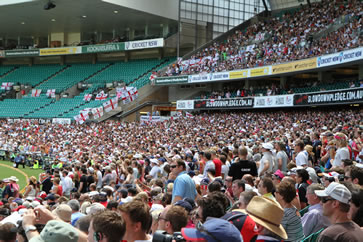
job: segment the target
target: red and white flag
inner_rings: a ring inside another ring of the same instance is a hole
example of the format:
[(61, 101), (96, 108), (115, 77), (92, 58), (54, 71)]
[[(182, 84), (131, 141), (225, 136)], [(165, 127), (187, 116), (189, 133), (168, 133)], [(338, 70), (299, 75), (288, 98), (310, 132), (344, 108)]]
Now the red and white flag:
[(89, 102), (92, 98), (93, 95), (91, 94), (85, 94), (83, 99), (84, 101)]
[(55, 89), (48, 89), (46, 94), (47, 96), (48, 97), (55, 98)]
[(149, 76), (150, 81), (155, 81), (153, 80), (157, 77), (156, 72), (153, 72), (150, 77)]
[(32, 89), (32, 97), (39, 97), (42, 91), (42, 89)]
[(98, 119), (102, 117), (103, 115), (103, 108), (102, 106), (100, 107), (94, 108), (92, 109), (92, 113), (94, 117), (94, 119)]
[(107, 99), (108, 94), (105, 94), (104, 91), (100, 91), (102, 92), (98, 93), (95, 99), (96, 100), (103, 100)]
[(82, 124), (86, 121), (89, 117), (88, 113), (81, 113), (78, 115), (74, 116), (74, 120), (75, 119), (77, 123)]
[(116, 109), (118, 105), (118, 101), (117, 97), (115, 97), (104, 103), (103, 102), (103, 106), (105, 110), (105, 112), (109, 112), (115, 109), (115, 107)]
[(85, 114), (83, 113), (89, 114), (90, 111), (91, 113), (92, 108), (86, 108), (80, 111), (79, 112), (83, 114)]
[(10, 82), (3, 82), (1, 86), (1, 89), (6, 90), (10, 90), (14, 83)]
[(194, 117), (191, 113), (187, 112), (185, 113), (186, 115), (186, 117), (190, 118)]

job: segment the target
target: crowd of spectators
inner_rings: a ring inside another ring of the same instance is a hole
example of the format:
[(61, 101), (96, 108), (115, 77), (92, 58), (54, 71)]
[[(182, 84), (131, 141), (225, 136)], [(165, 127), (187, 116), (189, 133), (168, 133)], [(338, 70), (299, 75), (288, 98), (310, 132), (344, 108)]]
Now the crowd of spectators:
[[(336, 1), (324, 0), (320, 2), (311, 4), (311, 7), (304, 5), (294, 12), (287, 12), (281, 17), (276, 17), (251, 25), (245, 30), (236, 30), (235, 33), (229, 36), (222, 42), (217, 41), (207, 47), (202, 49), (188, 59), (179, 61), (177, 64), (170, 65), (167, 70), (159, 75), (184, 75), (204, 73), (228, 71), (236, 69), (254, 68), (260, 66), (275, 64), (313, 57), (345, 50), (362, 46), (363, 40), (360, 33), (362, 26), (362, 5), (361, 1), (353, 0), (346, 1), (346, 5), (341, 1)], [(316, 35), (321, 33), (332, 25), (341, 23), (342, 19), (346, 24), (336, 30), (329, 33), (323, 34), (318, 39), (314, 39)], [(256, 44), (251, 44), (254, 39)]]
[(363, 113), (361, 109), (339, 111), (287, 111), (201, 114), (177, 118), (159, 123), (140, 124), (111, 121), (88, 125), (39, 123), (25, 120), (17, 122), (0, 121), (0, 149), (6, 151), (6, 156), (15, 153), (14, 164), (23, 161), (15, 156), (35, 152), (52, 158), (54, 162), (47, 167), (40, 157), (36, 162), (46, 170), (37, 177), (30, 177), (24, 191), (20, 190), (17, 176), (3, 177), (0, 183), (0, 241), (164, 241), (166, 234), (184, 237), (186, 241), (300, 241), (315, 233), (320, 233), (317, 241), (360, 241), (362, 237), (363, 217)]

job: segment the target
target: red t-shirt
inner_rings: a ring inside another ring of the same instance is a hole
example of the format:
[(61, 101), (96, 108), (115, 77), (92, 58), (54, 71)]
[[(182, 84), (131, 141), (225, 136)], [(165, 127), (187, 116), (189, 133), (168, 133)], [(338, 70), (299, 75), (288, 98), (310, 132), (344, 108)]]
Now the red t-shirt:
[(221, 172), (222, 164), (221, 160), (217, 158), (216, 157), (213, 161), (213, 162), (215, 165), (215, 173), (216, 173), (215, 175), (216, 177), (221, 176)]

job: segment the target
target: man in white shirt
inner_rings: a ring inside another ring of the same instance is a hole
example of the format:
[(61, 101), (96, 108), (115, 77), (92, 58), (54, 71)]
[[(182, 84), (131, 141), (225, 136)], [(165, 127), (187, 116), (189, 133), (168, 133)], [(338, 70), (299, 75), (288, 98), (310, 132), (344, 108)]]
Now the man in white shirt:
[(207, 177), (208, 175), (207, 171), (210, 170), (215, 170), (215, 165), (211, 159), (212, 159), (212, 156), (210, 152), (208, 151), (207, 150), (204, 154), (205, 157), (207, 161), (205, 165), (203, 173), (203, 177)]
[(304, 151), (304, 145), (303, 141), (300, 140), (295, 143), (295, 148), (294, 148), (297, 155), (295, 158), (295, 162), (297, 166), (299, 166), (306, 167), (308, 164), (308, 158), (305, 152)]
[(71, 192), (73, 188), (73, 183), (72, 179), (68, 176), (68, 172), (67, 170), (63, 170), (61, 179), (61, 183), (63, 190), (63, 195), (67, 197), (70, 197)]
[(150, 159), (151, 163), (152, 169), (150, 170), (149, 177), (153, 179), (158, 178), (159, 174), (161, 173), (161, 169), (160, 169), (158, 160), (156, 159)]

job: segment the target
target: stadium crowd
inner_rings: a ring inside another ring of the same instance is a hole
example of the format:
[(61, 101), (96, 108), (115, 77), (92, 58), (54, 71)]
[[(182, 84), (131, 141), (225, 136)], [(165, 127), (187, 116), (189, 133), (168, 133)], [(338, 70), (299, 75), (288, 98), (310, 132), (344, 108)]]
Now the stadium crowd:
[[(336, 1), (324, 0), (318, 3), (313, 3), (311, 8), (306, 5), (302, 5), (299, 9), (292, 13), (287, 12), (281, 17), (273, 17), (272, 19), (259, 22), (248, 27), (245, 31), (237, 30), (224, 41), (220, 42), (216, 41), (211, 45), (199, 51), (188, 59), (181, 60), (176, 64), (170, 65), (166, 71), (157, 74), (166, 76), (228, 71), (238, 69), (252, 68), (267, 65), (276, 64), (318, 56), (337, 52), (362, 46), (363, 40), (361, 33), (362, 23), (362, 5), (361, 1), (353, 0), (346, 1), (346, 5), (341, 1)], [(344, 25), (334, 31), (329, 29), (332, 25), (338, 26), (343, 21)]]
[[(24, 164), (46, 170), (37, 177), (30, 177), (24, 191), (20, 191), (17, 176), (4, 177), (0, 183), (0, 241), (164, 241), (165, 236), (183, 237), (187, 241), (301, 241), (310, 236), (319, 236), (318, 241), (360, 241), (363, 234), (363, 206), (363, 113), (361, 109), (338, 111), (288, 111), (201, 114), (185, 117), (180, 116), (164, 122), (143, 124), (108, 121), (103, 123), (82, 125), (70, 124), (41, 124), (36, 121), (0, 122), (0, 149), (5, 151), (4, 158), (9, 156), (15, 167), (21, 168)], [(28, 153), (41, 153), (43, 157), (50, 157), (53, 162), (48, 164), (45, 158), (27, 159)]]

